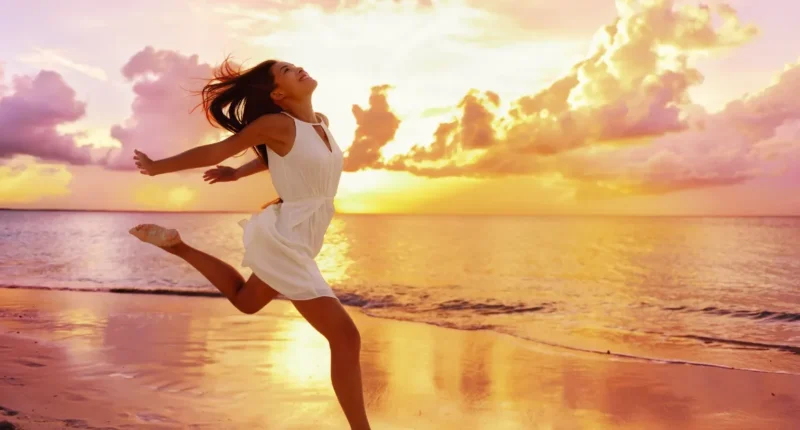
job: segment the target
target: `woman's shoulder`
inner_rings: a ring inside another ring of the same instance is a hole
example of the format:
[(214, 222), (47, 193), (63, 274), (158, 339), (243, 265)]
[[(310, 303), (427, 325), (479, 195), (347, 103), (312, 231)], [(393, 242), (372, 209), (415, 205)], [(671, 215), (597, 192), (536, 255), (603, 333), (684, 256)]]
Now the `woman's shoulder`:
[(289, 150), (294, 141), (296, 131), (294, 122), (291, 117), (278, 113), (274, 114), (265, 114), (259, 117), (247, 127), (252, 129), (252, 140), (261, 141), (258, 143), (264, 143), (275, 152), (282, 155)]
[(326, 126), (330, 126), (328, 117), (324, 114), (319, 112), (316, 112), (316, 115), (324, 122)]
[(283, 136), (290, 134), (294, 134), (295, 124), (291, 117), (278, 113), (273, 114), (264, 114), (252, 122), (252, 127), (258, 130), (259, 134), (272, 137)]
[(262, 115), (256, 119), (253, 123), (259, 126), (286, 126), (293, 125), (293, 120), (290, 116), (280, 113), (270, 113)]

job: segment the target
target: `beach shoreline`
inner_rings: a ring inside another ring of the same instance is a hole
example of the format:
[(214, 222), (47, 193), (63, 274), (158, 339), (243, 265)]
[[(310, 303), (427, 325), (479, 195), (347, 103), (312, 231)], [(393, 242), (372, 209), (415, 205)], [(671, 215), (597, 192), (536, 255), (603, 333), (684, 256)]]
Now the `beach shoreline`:
[[(0, 289), (0, 364), (4, 370), (0, 396), (0, 418), (24, 428), (243, 428), (330, 429), (347, 427), (329, 384), (327, 344), (296, 312), (289, 302), (277, 300), (256, 316), (239, 315), (226, 301), (202, 297), (112, 294), (26, 289)], [(486, 331), (465, 331), (372, 317), (349, 307), (363, 337), (362, 362), (367, 403), (375, 429), (527, 429), (550, 428), (601, 429), (681, 428), (686, 429), (796, 428), (800, 421), (800, 377), (683, 365), (647, 363), (561, 350)]]
[[(685, 365), (763, 373), (800, 376), (795, 366), (785, 368), (768, 368), (748, 367), (739, 363), (735, 360), (727, 360), (724, 354), (725, 350), (704, 354), (703, 360), (693, 360), (684, 356), (672, 356), (653, 354), (640, 354), (615, 348), (611, 345), (595, 344), (595, 348), (587, 347), (578, 342), (560, 342), (555, 340), (565, 333), (551, 334), (542, 338), (532, 338), (513, 333), (509, 333), (492, 326), (466, 327), (454, 326), (445, 322), (421, 319), (417, 320), (397, 315), (387, 315), (380, 312), (384, 308), (379, 302), (374, 309), (368, 299), (352, 293), (339, 293), (338, 298), (344, 306), (368, 317), (393, 321), (407, 322), (463, 331), (485, 331), (501, 336), (507, 336), (548, 348), (552, 348), (567, 353), (580, 353), (594, 355), (611, 356), (612, 358), (660, 364)], [(153, 288), (147, 289), (132, 287), (92, 288), (79, 288), (60, 286), (13, 285), (0, 283), (0, 288), (91, 293), (178, 296), (201, 298), (224, 299), (223, 295), (217, 291), (193, 289), (165, 288)], [(789, 354), (800, 355), (800, 348), (786, 344), (776, 343), (761, 343), (742, 340), (733, 340), (687, 336), (699, 342), (704, 341), (708, 343), (721, 343), (736, 347), (768, 350), (784, 361)], [(291, 302), (283, 296), (278, 296), (274, 301)], [(736, 351), (735, 347), (726, 351)]]

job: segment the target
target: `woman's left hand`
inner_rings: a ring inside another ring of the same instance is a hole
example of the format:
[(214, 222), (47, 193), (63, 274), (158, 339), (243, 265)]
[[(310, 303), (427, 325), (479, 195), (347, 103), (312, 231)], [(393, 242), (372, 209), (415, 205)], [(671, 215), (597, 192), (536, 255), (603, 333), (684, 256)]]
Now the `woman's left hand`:
[(145, 154), (137, 150), (134, 150), (134, 159), (136, 166), (142, 174), (153, 176), (157, 174), (155, 170), (155, 162), (152, 160)]

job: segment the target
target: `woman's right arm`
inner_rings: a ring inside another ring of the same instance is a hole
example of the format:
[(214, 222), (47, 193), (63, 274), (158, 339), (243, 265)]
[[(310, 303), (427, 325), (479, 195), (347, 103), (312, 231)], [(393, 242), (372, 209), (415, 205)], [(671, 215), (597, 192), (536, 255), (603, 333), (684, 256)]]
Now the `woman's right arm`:
[(219, 164), (224, 160), (251, 147), (264, 143), (276, 153), (282, 156), (290, 151), (294, 140), (294, 127), (293, 120), (285, 115), (273, 114), (262, 116), (247, 126), (240, 132), (218, 142), (197, 147), (188, 150), (175, 156), (159, 160), (152, 160), (145, 154), (135, 149), (134, 161), (141, 173), (151, 176)]

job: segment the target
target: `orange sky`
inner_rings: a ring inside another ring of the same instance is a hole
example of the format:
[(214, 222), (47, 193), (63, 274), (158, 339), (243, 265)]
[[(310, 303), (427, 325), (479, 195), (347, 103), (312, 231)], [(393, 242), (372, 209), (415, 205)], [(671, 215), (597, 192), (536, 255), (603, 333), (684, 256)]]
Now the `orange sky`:
[[(0, 19), (0, 25), (18, 38), (0, 41), (0, 207), (132, 210), (199, 210), (252, 211), (276, 195), (266, 173), (234, 183), (208, 185), (202, 181), (202, 170), (155, 177), (140, 176), (129, 161), (134, 147), (157, 159), (225, 136), (209, 126), (200, 112), (188, 112), (198, 101), (187, 92), (229, 53), (249, 66), (268, 58), (280, 58), (303, 66), (320, 82), (314, 106), (330, 118), (332, 130), (347, 157), (336, 205), (339, 212), (372, 213), (621, 214), (800, 214), (800, 197), (793, 189), (800, 176), (798, 154), (800, 69), (795, 44), (800, 31), (790, 18), (800, 12), (797, 2), (775, 0), (767, 7), (743, 0), (724, 3), (656, 0), (580, 1), (508, 0), (352, 1), (323, 0), (286, 2), (181, 0), (109, 5), (99, 0), (77, 0), (35, 8), (15, 6)], [(249, 153), (226, 163), (234, 167), (251, 159)]]

